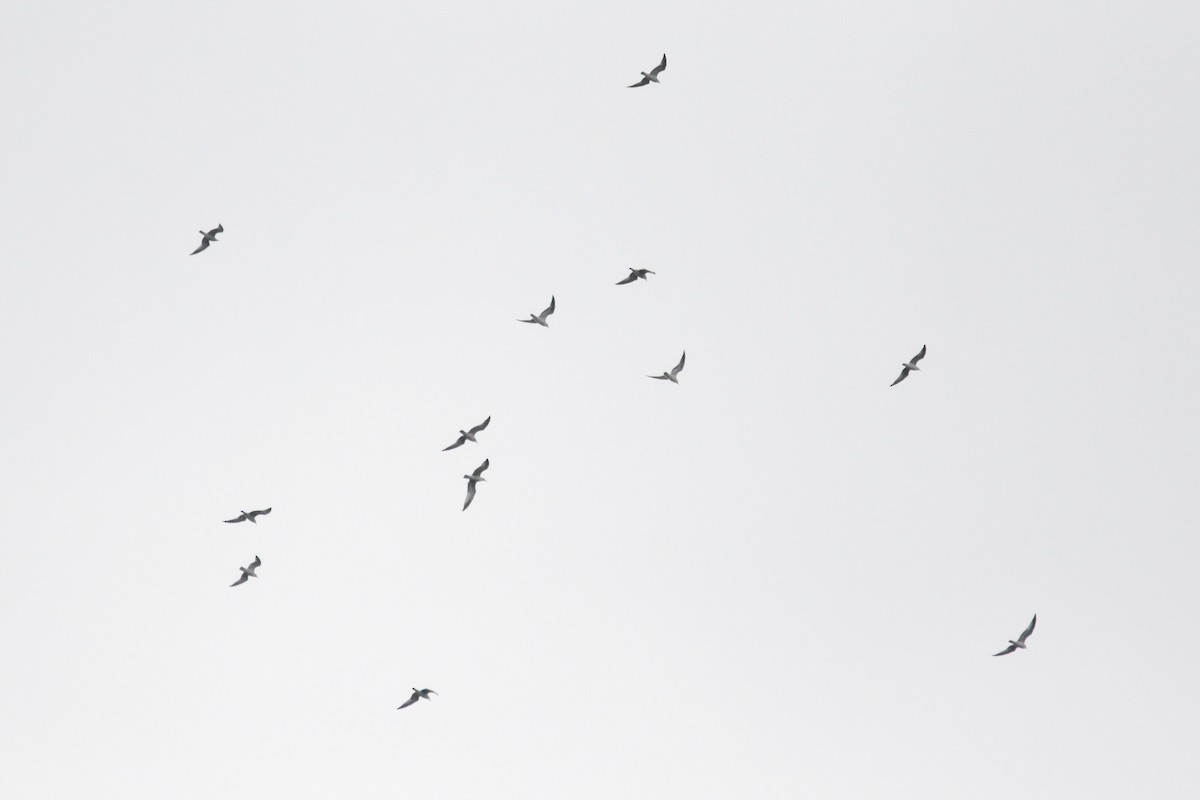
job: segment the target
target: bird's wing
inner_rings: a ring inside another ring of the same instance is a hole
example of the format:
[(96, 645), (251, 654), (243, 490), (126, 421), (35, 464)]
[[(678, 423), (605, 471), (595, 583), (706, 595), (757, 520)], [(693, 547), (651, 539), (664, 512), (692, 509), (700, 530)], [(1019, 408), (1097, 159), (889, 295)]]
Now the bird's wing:
[(252, 511), (248, 513), (248, 517), (252, 520), (258, 516), (263, 515), (268, 515), (271, 511), (271, 507), (263, 510), (258, 510)]
[(443, 449), (443, 452), (456, 448), (464, 444), (467, 440), (465, 436), (460, 436), (455, 443)]
[(419, 698), (420, 694), (415, 692), (406, 702), (399, 706), (397, 710), (405, 708), (417, 702)]
[(669, 380), (669, 377), (665, 374), (661, 375), (650, 375), (646, 377), (654, 379)]
[(910, 363), (915, 364), (925, 357), (926, 353), (926, 345), (923, 345), (921, 351), (915, 356), (913, 358)]
[(226, 523), (239, 523), (247, 520), (248, 519), (247, 515), (243, 513), (236, 518), (223, 521)]
[(1035, 614), (1029, 625), (1021, 635), (1018, 640), (1022, 643), (1031, 635), (1034, 630), (1036, 623), (1036, 614)]
[(243, 573), (236, 582), (229, 586), (235, 586), (245, 582), (249, 579), (246, 573)]
[(476, 493), (476, 481), (469, 481), (466, 497), (463, 508), (464, 512), (469, 507)]
[(552, 295), (552, 300), (550, 304), (543, 312), (542, 317), (544, 318), (554, 313), (555, 309), (555, 299)]
[(485, 461), (474, 471), (473, 475), (478, 478), (486, 469), (488, 469), (490, 463), (490, 459), (485, 459)]
[(219, 224), (217, 227), (209, 231), (207, 235), (211, 237), (223, 232), (223, 226)]
[(632, 270), (629, 275), (624, 279), (616, 283), (616, 285), (622, 285), (627, 284), (633, 282), (637, 280), (637, 275)]
[(425, 692), (429, 694), (438, 694), (437, 692), (431, 689), (426, 689)]
[(1017, 649), (1015, 645), (1010, 644), (1007, 648), (998, 653), (992, 655), (995, 656), (1000, 656), (1008, 654), (1013, 652)]
[(684, 352), (679, 363), (672, 369), (671, 374), (677, 376), (679, 372), (681, 372), (684, 367), (686, 356), (686, 352)]
[(642, 80), (634, 84), (628, 86), (627, 88), (635, 88), (647, 85), (650, 81), (650, 77), (643, 77)]
[(659, 65), (652, 70), (650, 74), (656, 76), (660, 73), (665, 70), (667, 66), (667, 61), (665, 53)]
[(190, 255), (196, 254), (206, 249), (209, 245), (209, 241), (206, 237), (197, 248)]
[(260, 558), (256, 555), (255, 561), (248, 567), (254, 569), (258, 568), (261, 564)]
[(522, 320), (517, 320), (518, 322), (531, 323), (537, 323), (537, 320), (531, 317), (530, 319)]
[(469, 432), (473, 435), (485, 430), (490, 422), (490, 415), (484, 422), (470, 429)]
[(907, 377), (910, 371), (908, 367), (902, 369), (900, 374), (891, 385), (892, 386), (896, 385)]

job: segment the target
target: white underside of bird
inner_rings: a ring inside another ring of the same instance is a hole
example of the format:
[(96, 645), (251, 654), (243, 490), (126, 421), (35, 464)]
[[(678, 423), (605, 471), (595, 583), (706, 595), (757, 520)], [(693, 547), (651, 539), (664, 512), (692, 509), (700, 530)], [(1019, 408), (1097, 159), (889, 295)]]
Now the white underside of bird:
[(478, 482), (486, 482), (486, 479), (481, 477), (482, 473), (490, 466), (490, 458), (485, 460), (472, 474), (463, 476), (468, 482), (467, 494), (462, 510), (466, 510), (472, 502), (476, 493), (476, 486)]
[(257, 577), (256, 570), (262, 564), (260, 559), (257, 555), (255, 559), (248, 567), (239, 568), (242, 574), (237, 581), (230, 585), (231, 587), (239, 585), (247, 581), (248, 578), (253, 577)]
[(555, 297), (552, 296), (551, 304), (540, 314), (530, 314), (530, 319), (516, 321), (527, 323), (535, 323), (544, 327), (548, 327), (547, 317), (554, 313), (556, 305)]
[(1018, 640), (1008, 640), (1009, 646), (1000, 652), (993, 654), (995, 656), (1002, 656), (1013, 652), (1018, 649), (1027, 649), (1026, 640), (1033, 632), (1037, 621), (1037, 615), (1035, 614), (1025, 631), (1018, 637)]

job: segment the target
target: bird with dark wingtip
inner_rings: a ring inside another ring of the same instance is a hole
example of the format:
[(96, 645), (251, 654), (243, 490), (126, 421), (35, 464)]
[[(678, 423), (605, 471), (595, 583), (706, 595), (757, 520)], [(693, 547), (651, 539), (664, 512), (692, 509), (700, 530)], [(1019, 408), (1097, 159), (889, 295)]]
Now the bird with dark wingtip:
[(489, 416), (484, 422), (466, 431), (462, 430), (459, 431), (460, 435), (457, 441), (451, 445), (443, 449), (443, 452), (454, 449), (462, 445), (468, 441), (473, 442), (477, 442), (476, 435), (488, 427), (491, 417)]
[(1028, 626), (1017, 640), (1009, 640), (1009, 646), (1000, 652), (993, 654), (993, 656), (1002, 656), (1013, 652), (1018, 649), (1027, 649), (1026, 640), (1033, 632), (1036, 624), (1037, 618), (1036, 613)]
[(239, 523), (246, 521), (256, 524), (256, 517), (264, 515), (270, 514), (272, 508), (247, 512), (243, 510), (238, 517), (223, 521), (228, 524)]
[(555, 312), (555, 299), (553, 295), (550, 305), (539, 315), (530, 314), (530, 319), (524, 320), (517, 320), (518, 322), (531, 323), (535, 323), (548, 328), (547, 318)]
[(224, 230), (220, 223), (217, 227), (207, 232), (201, 230), (202, 241), (198, 247), (189, 255), (194, 255), (208, 248), (211, 243), (217, 241), (216, 236)]
[(652, 375), (646, 376), (655, 379), (664, 380), (668, 380), (674, 383), (679, 384), (677, 377), (684, 367), (686, 356), (686, 351), (684, 351), (679, 363), (673, 368), (669, 372), (665, 372), (661, 375)]
[(658, 66), (652, 69), (650, 73), (642, 72), (640, 73), (643, 77), (641, 81), (627, 87), (628, 88), (634, 88), (647, 85), (652, 82), (656, 83), (660, 83), (658, 75), (666, 69), (667, 65), (667, 59), (664, 52), (662, 60)]
[(480, 475), (489, 468), (490, 459), (486, 459), (471, 475), (464, 475), (463, 477), (468, 480), (468, 486), (467, 493), (463, 508), (464, 512), (474, 499), (476, 492), (476, 483), (482, 481), (487, 481)]
[(248, 567), (240, 568), (242, 574), (237, 581), (230, 585), (231, 587), (239, 585), (246, 582), (249, 577), (258, 577), (256, 574), (256, 569), (262, 564), (260, 559), (257, 555), (255, 559)]
[(432, 694), (436, 695), (438, 693), (428, 688), (419, 690), (414, 687), (413, 690), (413, 695), (407, 701), (396, 709), (399, 710), (412, 705), (422, 698), (429, 700), (431, 700), (429, 695)]
[(917, 364), (926, 354), (926, 347), (924, 344), (919, 353), (908, 362), (904, 363), (901, 373), (891, 385), (893, 386), (904, 380), (908, 375), (910, 371), (919, 371), (920, 369)]
[(623, 285), (632, 283), (639, 279), (647, 280), (647, 274), (656, 274), (655, 272), (647, 269), (639, 269), (629, 268), (631, 274), (614, 285)]

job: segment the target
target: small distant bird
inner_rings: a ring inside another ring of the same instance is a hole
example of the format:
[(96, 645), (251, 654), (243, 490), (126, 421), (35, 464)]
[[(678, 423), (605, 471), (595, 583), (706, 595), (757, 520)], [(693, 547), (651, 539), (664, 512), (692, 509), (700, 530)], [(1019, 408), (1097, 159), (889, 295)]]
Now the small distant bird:
[(518, 320), (516, 321), (527, 323), (535, 323), (547, 328), (548, 326), (546, 318), (555, 311), (555, 299), (552, 295), (552, 299), (550, 305), (539, 315), (533, 315), (531, 312), (531, 318), (527, 320)]
[(1027, 649), (1026, 640), (1032, 633), (1036, 624), (1036, 613), (1028, 626), (1016, 641), (1009, 640), (1009, 646), (1005, 649), (993, 655), (996, 656), (1002, 656), (1013, 652), (1017, 649)]
[(640, 73), (644, 78), (640, 81), (626, 88), (634, 88), (647, 85), (649, 82), (659, 83), (658, 75), (666, 69), (667, 63), (666, 55), (664, 54), (662, 60), (658, 66), (652, 69), (650, 73), (642, 72)]
[(240, 568), (242, 574), (237, 581), (229, 586), (233, 587), (246, 582), (249, 577), (257, 577), (255, 570), (262, 564), (260, 559), (257, 555), (255, 559), (248, 567)]
[(638, 279), (646, 280), (647, 274), (657, 274), (649, 269), (639, 269), (629, 268), (631, 274), (616, 284), (617, 285), (622, 285), (634, 282)]
[(485, 461), (476, 469), (472, 475), (464, 475), (463, 477), (468, 480), (468, 486), (466, 498), (463, 508), (464, 512), (472, 502), (476, 493), (476, 483), (480, 481), (487, 481), (480, 476), (489, 467), (490, 459), (485, 459)]
[(460, 436), (457, 441), (443, 450), (443, 452), (459, 447), (468, 441), (473, 442), (477, 442), (475, 435), (487, 428), (490, 421), (490, 415), (484, 422), (474, 427), (467, 431), (459, 430)]
[(189, 255), (194, 255), (208, 248), (211, 242), (217, 242), (216, 235), (223, 232), (223, 226), (219, 224), (217, 227), (207, 232), (201, 230), (200, 232), (203, 238), (199, 246)]
[(648, 376), (654, 379), (667, 380), (677, 384), (679, 383), (677, 377), (684, 367), (686, 356), (686, 351), (684, 351), (680, 361), (670, 372), (665, 372), (661, 375), (655, 376), (654, 375)]
[(249, 521), (256, 524), (256, 517), (262, 515), (268, 515), (271, 511), (271, 507), (264, 510), (257, 510), (249, 512), (242, 511), (238, 517), (223, 521), (226, 523), (240, 523), (245, 521)]
[(917, 364), (926, 354), (926, 347), (924, 344), (921, 351), (908, 362), (904, 364), (902, 371), (895, 381), (890, 385), (893, 386), (904, 380), (912, 370), (919, 371), (920, 369)]
[(407, 707), (415, 703), (420, 699), (424, 698), (431, 701), (430, 694), (436, 694), (438, 693), (428, 688), (419, 690), (414, 687), (413, 690), (413, 695), (407, 701), (396, 709), (399, 710)]

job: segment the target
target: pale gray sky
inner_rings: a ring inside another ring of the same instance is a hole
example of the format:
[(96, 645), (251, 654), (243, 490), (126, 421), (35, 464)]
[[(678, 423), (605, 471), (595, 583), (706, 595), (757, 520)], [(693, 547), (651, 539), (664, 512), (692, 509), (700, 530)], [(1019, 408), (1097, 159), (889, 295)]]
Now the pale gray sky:
[[(1200, 16), (1193, 3), (394, 3), (8, 3), (0, 13), (4, 251), (0, 283), (0, 523), (6, 547), (0, 563), (0, 795), (15, 797), (689, 798), (1183, 798), (1199, 793), (1200, 549), (1195, 528), (1197, 368)], [(488, 456), (492, 467), (467, 513), (462, 477)], [(480, 442), (443, 454), (457, 430), (491, 416)], [(1037, 613), (1030, 650), (992, 658)], [(923, 343), (930, 349), (920, 374), (887, 386)], [(554, 296), (550, 330), (515, 323)], [(240, 509), (275, 507), (257, 526), (221, 524)], [(662, 85), (625, 89), (668, 53)], [(680, 385), (650, 381), (688, 350)], [(198, 231), (221, 223), (226, 234), (197, 257)], [(436, 698), (397, 712), (413, 686), (435, 688)], [(656, 270), (648, 282), (614, 287), (631, 266)], [(256, 554), (260, 578), (228, 588)]]

